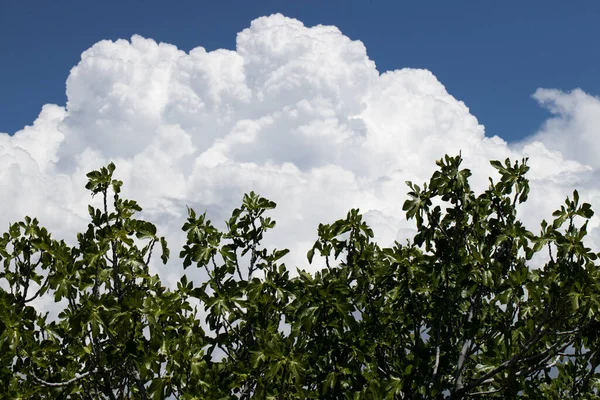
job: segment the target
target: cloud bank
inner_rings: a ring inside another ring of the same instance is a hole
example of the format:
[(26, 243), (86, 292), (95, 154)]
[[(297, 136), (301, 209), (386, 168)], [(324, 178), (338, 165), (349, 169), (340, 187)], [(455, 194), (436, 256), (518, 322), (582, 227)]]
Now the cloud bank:
[[(84, 52), (67, 79), (67, 105), (45, 105), (34, 123), (12, 135), (0, 134), (0, 215), (0, 228), (27, 215), (35, 216), (59, 238), (74, 242), (75, 233), (84, 229), (88, 223), (87, 206), (92, 200), (85, 188), (85, 173), (114, 161), (118, 178), (124, 181), (124, 196), (137, 200), (144, 208), (144, 217), (158, 224), (160, 234), (167, 236), (174, 256), (184, 240), (180, 229), (186, 217), (186, 204), (200, 212), (205, 210), (218, 228), (240, 202), (243, 194), (252, 190), (279, 204), (272, 214), (279, 224), (265, 239), (265, 245), (292, 249), (286, 260), (287, 266), (315, 269), (321, 265), (308, 266), (305, 254), (316, 238), (316, 225), (343, 217), (349, 209), (359, 207), (374, 230), (379, 244), (386, 246), (412, 235), (413, 222), (406, 222), (401, 207), (406, 195), (406, 179), (419, 183), (428, 179), (435, 168), (434, 161), (447, 153), (453, 155), (461, 151), (472, 173), (475, 190), (484, 190), (493, 171), (488, 160), (530, 157), (532, 194), (522, 216), (532, 228), (555, 209), (576, 186), (582, 197), (600, 210), (600, 195), (598, 191), (600, 100), (577, 89), (570, 93), (540, 88), (533, 97), (553, 114), (536, 135), (520, 143), (510, 145), (498, 137), (486, 137), (483, 128), (464, 103), (454, 98), (429, 70), (407, 69), (379, 72), (362, 42), (350, 39), (333, 26), (305, 27), (299, 20), (274, 15), (254, 20), (248, 28), (237, 34), (236, 49), (210, 51), (198, 46), (187, 54), (174, 46), (135, 36), (130, 40), (100, 41)], [(157, 266), (164, 280), (171, 285), (183, 272), (175, 256), (167, 267)], [(590, 237), (599, 244), (596, 219)]]

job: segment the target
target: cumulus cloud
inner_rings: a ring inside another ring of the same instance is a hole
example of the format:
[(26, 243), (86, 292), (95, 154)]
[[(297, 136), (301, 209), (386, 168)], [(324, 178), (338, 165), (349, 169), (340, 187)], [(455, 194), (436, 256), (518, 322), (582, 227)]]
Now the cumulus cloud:
[[(404, 181), (426, 181), (435, 168), (434, 161), (447, 153), (454, 155), (461, 151), (474, 174), (473, 183), (477, 191), (487, 187), (487, 177), (494, 172), (487, 162), (492, 159), (531, 157), (532, 202), (523, 209), (526, 222), (534, 224), (551, 213), (574, 187), (582, 188), (582, 197), (599, 206), (600, 196), (594, 182), (598, 169), (596, 129), (600, 112), (600, 100), (579, 90), (569, 93), (541, 89), (533, 96), (553, 114), (537, 135), (518, 145), (510, 145), (498, 137), (486, 137), (483, 128), (464, 103), (454, 98), (430, 71), (407, 68), (388, 72), (378, 71), (361, 41), (352, 40), (332, 26), (305, 27), (300, 21), (277, 15), (257, 19), (237, 36), (236, 49), (210, 51), (200, 47), (186, 53), (173, 46), (134, 35), (131, 40), (101, 41), (85, 51), (67, 79), (67, 105), (45, 105), (35, 123), (11, 136), (0, 134), (0, 198), (6, 206), (0, 212), (0, 226), (33, 214), (58, 237), (72, 240), (87, 224), (86, 205), (92, 200), (85, 188), (85, 173), (114, 160), (118, 178), (125, 182), (124, 195), (140, 201), (147, 218), (158, 224), (161, 234), (167, 235), (176, 256), (184, 238), (180, 230), (186, 216), (186, 204), (201, 212), (205, 210), (219, 228), (235, 206), (239, 206), (243, 194), (252, 190), (279, 203), (272, 215), (278, 222), (275, 232), (265, 238), (265, 245), (292, 249), (286, 260), (289, 267), (307, 268), (306, 252), (316, 238), (316, 225), (343, 217), (350, 208), (361, 208), (382, 246), (411, 236), (413, 223), (406, 223), (401, 208), (407, 190)], [(177, 258), (159, 271), (170, 284), (182, 274)]]
[(579, 89), (568, 92), (552, 89), (538, 89), (532, 96), (541, 106), (546, 108), (552, 115), (532, 138), (527, 139), (526, 142), (540, 141), (550, 149), (559, 151), (567, 158), (579, 161), (595, 168), (600, 167), (600, 160), (598, 156), (600, 152), (600, 98), (590, 95)]

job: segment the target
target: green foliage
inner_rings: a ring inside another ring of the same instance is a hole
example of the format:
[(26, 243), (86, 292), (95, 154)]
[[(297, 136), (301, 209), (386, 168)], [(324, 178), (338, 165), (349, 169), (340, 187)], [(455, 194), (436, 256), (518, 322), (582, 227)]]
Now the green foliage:
[[(554, 213), (552, 222), (542, 221), (539, 236), (527, 230), (517, 218), (517, 205), (528, 200), (527, 162), (491, 161), (501, 178), (478, 196), (469, 187), (470, 170), (461, 168), (461, 157), (444, 157), (429, 182), (420, 186), (409, 182), (409, 198), (403, 205), (407, 218), (415, 220), (418, 233), (408, 242), (383, 249), (372, 241), (374, 235), (355, 208), (344, 219), (318, 226), (318, 239), (307, 254), (308, 262), (324, 262), (323, 269), (312, 274), (299, 269), (293, 278), (281, 259), (289, 250), (268, 250), (259, 243), (276, 222), (264, 215), (277, 204), (250, 192), (233, 212), (223, 233), (191, 208), (183, 228), (188, 237), (180, 255), (184, 269), (199, 268), (207, 278), (197, 284), (183, 275), (174, 289), (166, 289), (148, 267), (157, 242), (163, 264), (170, 258), (169, 248), (152, 223), (133, 218), (142, 208), (134, 201), (120, 198), (121, 181), (113, 179), (114, 164), (89, 173), (86, 188), (102, 198), (102, 208), (89, 207), (90, 223), (74, 248), (54, 239), (34, 218), (10, 225), (0, 239), (0, 391), (5, 398), (182, 399), (276, 399), (309, 398), (332, 399), (551, 398), (597, 398), (599, 382), (600, 345), (598, 311), (600, 296), (597, 255), (583, 244), (593, 212), (589, 204), (581, 203), (577, 191)], [(33, 300), (49, 296), (63, 308), (55, 321), (32, 307)], [(539, 269), (532, 268), (529, 261), (539, 252), (549, 260)]]

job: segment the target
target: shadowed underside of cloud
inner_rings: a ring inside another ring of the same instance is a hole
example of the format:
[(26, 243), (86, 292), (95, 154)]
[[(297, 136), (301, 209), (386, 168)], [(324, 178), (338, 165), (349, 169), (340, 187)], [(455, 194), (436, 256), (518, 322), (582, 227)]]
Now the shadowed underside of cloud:
[[(484, 190), (493, 171), (488, 160), (530, 157), (532, 189), (531, 202), (523, 208), (523, 218), (531, 227), (550, 214), (576, 186), (584, 199), (599, 207), (600, 197), (596, 183), (599, 150), (600, 100), (578, 90), (568, 93), (540, 88), (533, 97), (553, 114), (536, 135), (520, 144), (509, 145), (499, 137), (488, 137), (464, 103), (452, 97), (429, 70), (405, 69), (380, 73), (361, 42), (351, 40), (333, 26), (305, 27), (301, 22), (278, 15), (259, 18), (237, 36), (236, 50), (205, 51), (201, 46), (185, 54), (174, 46), (135, 36), (131, 40), (101, 41), (86, 51), (67, 79), (67, 106), (45, 105), (35, 123), (11, 136), (0, 134), (0, 200), (5, 206), (0, 211), (0, 227), (27, 215), (37, 216), (57, 237), (71, 241), (87, 224), (87, 206), (92, 200), (85, 188), (85, 173), (113, 161), (117, 164), (117, 177), (125, 182), (124, 195), (139, 201), (145, 210), (145, 217), (158, 224), (176, 254), (183, 241), (181, 229), (188, 205), (201, 212), (206, 210), (218, 227), (250, 189), (279, 203), (272, 215), (278, 222), (275, 233), (266, 237), (265, 244), (293, 250), (286, 258), (288, 266), (307, 267), (305, 253), (315, 239), (317, 224), (343, 217), (350, 208), (358, 207), (374, 229), (377, 241), (386, 246), (410, 236), (413, 224), (405, 221), (401, 208), (407, 189), (404, 181), (424, 182), (434, 170), (434, 161), (447, 153), (453, 155), (461, 151), (467, 167), (472, 168), (475, 190)], [(171, 283), (183, 273), (176, 258), (159, 271)]]

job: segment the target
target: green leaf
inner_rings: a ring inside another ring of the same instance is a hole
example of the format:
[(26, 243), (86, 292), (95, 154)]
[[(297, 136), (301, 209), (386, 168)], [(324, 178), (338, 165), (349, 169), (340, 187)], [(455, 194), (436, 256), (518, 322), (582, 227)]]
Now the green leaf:
[(161, 248), (162, 250), (161, 259), (164, 265), (165, 264), (166, 264), (168, 260), (170, 255), (170, 251), (167, 244), (165, 237), (161, 237), (160, 240)]
[(314, 247), (310, 249), (307, 253), (307, 258), (310, 264), (311, 263), (312, 265), (312, 260), (314, 256)]

